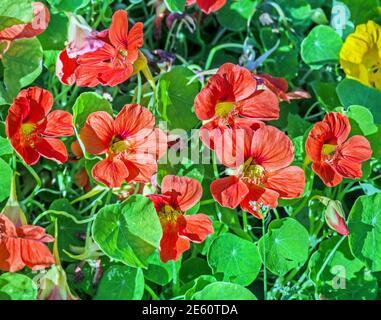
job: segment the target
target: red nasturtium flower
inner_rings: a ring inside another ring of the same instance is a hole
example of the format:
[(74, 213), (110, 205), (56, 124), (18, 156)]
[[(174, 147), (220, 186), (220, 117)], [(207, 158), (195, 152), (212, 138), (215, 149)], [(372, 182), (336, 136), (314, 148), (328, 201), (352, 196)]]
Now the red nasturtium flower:
[(8, 41), (12, 41), (17, 39), (26, 38), (31, 38), (36, 36), (42, 33), (48, 26), (50, 18), (50, 14), (48, 9), (43, 3), (39, 2), (32, 2), (33, 12), (33, 18), (32, 22), (24, 24), (17, 24), (4, 29), (0, 31), (0, 41), (4, 40)]
[(236, 208), (239, 204), (242, 209), (249, 212), (257, 218), (262, 218), (264, 212), (277, 206), (277, 198), (289, 199), (298, 197), (304, 192), (305, 182), (304, 170), (295, 166), (290, 166), (294, 158), (294, 147), (290, 139), (281, 131), (274, 127), (266, 126), (255, 130), (244, 129), (244, 139), (238, 139), (232, 134), (226, 133), (218, 139), (223, 139), (222, 143), (216, 140), (216, 153), (222, 164), (232, 169), (230, 176), (214, 180), (210, 187), (214, 199), (223, 207)]
[(162, 194), (157, 195), (153, 194), (148, 196), (154, 204), (156, 210), (158, 214), (163, 230), (163, 236), (160, 243), (160, 257), (163, 262), (171, 260), (177, 260), (183, 252), (189, 249), (191, 241), (196, 243), (200, 243), (204, 241), (208, 235), (214, 232), (211, 221), (207, 215), (201, 214), (185, 215), (184, 212), (194, 206), (202, 198), (202, 185), (196, 180), (191, 178), (168, 175), (162, 179), (161, 190)]
[(36, 87), (31, 87), (21, 91), (17, 96), (10, 107), (6, 121), (6, 133), (13, 147), (22, 159), (29, 165), (36, 164), (42, 156), (60, 163), (66, 162), (68, 158), (68, 154), (64, 143), (55, 137), (73, 136), (72, 115), (66, 111), (57, 110), (50, 112), (53, 105), (53, 96), (49, 91)]
[(197, 4), (198, 6), (204, 13), (209, 14), (216, 11), (220, 10), (226, 3), (226, 0), (187, 0), (187, 5), (190, 5)]
[(93, 33), (89, 32), (86, 39), (86, 35), (82, 41), (87, 42), (97, 40), (97, 50), (93, 50), (94, 46), (83, 46), (89, 50), (79, 51), (73, 56), (69, 56), (70, 52), (68, 48), (62, 51), (57, 60), (57, 75), (64, 84), (72, 84), (76, 82), (78, 86), (92, 87), (99, 84), (111, 86), (117, 85), (127, 80), (134, 72), (134, 63), (139, 59), (139, 48), (143, 46), (143, 24), (139, 22), (134, 25), (129, 31), (128, 26), (128, 19), (127, 12), (123, 10), (118, 10), (113, 14), (111, 26), (108, 31), (100, 33)]
[(343, 178), (353, 178), (351, 179), (361, 178), (362, 174), (362, 162), (370, 159), (372, 152), (369, 142), (365, 137), (357, 135), (348, 139), (351, 129), (350, 122), (346, 116), (336, 112), (332, 112), (327, 114), (323, 120), (315, 124), (308, 137), (306, 143), (306, 151), (307, 155), (312, 162), (312, 169), (323, 181), (328, 187), (333, 187), (341, 183)]
[(216, 136), (223, 133), (225, 129), (230, 128), (250, 126), (258, 126), (261, 120), (276, 120), (279, 116), (279, 101), (277, 96), (271, 91), (266, 88), (258, 89), (257, 81), (253, 76), (250, 71), (237, 65), (226, 63), (219, 68), (217, 74), (211, 77), (206, 85), (195, 98), (195, 112), (198, 118), (205, 122), (200, 130), (200, 137), (204, 144), (213, 149), (214, 145), (213, 141)]
[(55, 263), (55, 260), (45, 243), (54, 241), (53, 237), (45, 233), (45, 231), (42, 227), (29, 225), (24, 225), (16, 227), (10, 219), (4, 215), (0, 213), (0, 270), (4, 271), (15, 272), (22, 270), (26, 266), (34, 270), (37, 270), (45, 268)]
[(155, 120), (152, 114), (148, 109), (136, 104), (127, 104), (119, 113), (114, 120), (108, 113), (101, 111), (90, 114), (80, 132), (80, 136), (87, 152), (97, 155), (107, 154), (106, 158), (95, 165), (92, 170), (92, 174), (95, 179), (109, 187), (120, 187), (123, 181), (132, 182), (149, 182), (152, 176), (157, 170), (157, 160), (162, 156), (166, 149), (167, 143), (165, 134), (159, 129), (154, 128)]

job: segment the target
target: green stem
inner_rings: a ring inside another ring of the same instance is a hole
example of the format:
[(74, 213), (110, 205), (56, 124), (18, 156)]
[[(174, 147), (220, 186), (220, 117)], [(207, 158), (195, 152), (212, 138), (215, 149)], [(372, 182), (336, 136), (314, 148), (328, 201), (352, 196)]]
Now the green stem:
[(137, 77), (137, 98), (136, 103), (139, 104), (141, 103), (142, 87), (142, 80), (140, 72), (138, 72)]
[(215, 200), (213, 199), (207, 199), (209, 200), (204, 200), (200, 202), (200, 206), (207, 205), (215, 203)]
[(242, 211), (243, 228), (243, 230), (246, 234), (248, 231), (248, 218), (247, 213), (246, 211)]
[(220, 50), (228, 48), (236, 48), (243, 49), (244, 47), (244, 45), (243, 44), (231, 43), (227, 43), (225, 44), (219, 45), (210, 50), (207, 60), (205, 64), (205, 70), (208, 70), (211, 66), (213, 59), (216, 53)]
[(87, 219), (81, 220), (76, 219), (75, 217), (68, 213), (64, 211), (50, 210), (46, 210), (48, 211), (43, 212), (39, 215), (36, 218), (33, 222), (33, 225), (35, 225), (45, 216), (51, 214), (55, 215), (59, 215), (64, 216), (72, 220), (77, 224), (85, 224), (94, 220), (95, 218), (95, 216), (91, 217)]
[(219, 174), (216, 160), (216, 156), (214, 152), (213, 151), (212, 159), (213, 157), (212, 161), (213, 159), (213, 169), (215, 178), (219, 178)]
[(40, 178), (33, 168), (25, 163), (24, 161), (20, 161), (23, 165), (29, 172), (32, 175), (36, 182), (36, 186), (29, 196), (24, 200), (25, 204), (27, 202), (35, 196), (38, 191), (42, 186), (42, 183)]
[(332, 258), (335, 253), (342, 243), (346, 238), (346, 236), (343, 236), (337, 243), (325, 260), (322, 266), (318, 272), (316, 276), (315, 295), (316, 298), (317, 296), (317, 285), (321, 275)]
[(265, 220), (265, 216), (263, 216), (262, 219), (262, 234), (263, 252), (263, 284), (264, 296), (264, 300), (267, 300), (267, 278), (266, 259), (266, 244), (265, 237), (266, 231)]
[(144, 286), (144, 287), (146, 291), (150, 294), (153, 300), (160, 300), (160, 299), (153, 290), (154, 289), (150, 288), (146, 283)]

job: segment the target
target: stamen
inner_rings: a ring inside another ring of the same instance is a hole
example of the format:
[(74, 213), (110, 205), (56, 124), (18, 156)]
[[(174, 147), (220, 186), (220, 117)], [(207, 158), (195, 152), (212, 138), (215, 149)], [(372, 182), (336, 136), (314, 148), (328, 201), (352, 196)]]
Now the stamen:
[(215, 114), (218, 116), (224, 117), (228, 116), (228, 115), (234, 108), (235, 104), (232, 102), (221, 102), (217, 104), (215, 110)]

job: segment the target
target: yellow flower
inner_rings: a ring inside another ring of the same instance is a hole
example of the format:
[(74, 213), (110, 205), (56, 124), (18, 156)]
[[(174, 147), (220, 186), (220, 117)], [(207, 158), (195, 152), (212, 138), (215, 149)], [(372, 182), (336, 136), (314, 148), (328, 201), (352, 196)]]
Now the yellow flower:
[(340, 53), (340, 63), (348, 77), (355, 79), (368, 86), (371, 86), (381, 90), (381, 27), (373, 21), (369, 21), (365, 24), (357, 25), (355, 32), (348, 36), (344, 43)]

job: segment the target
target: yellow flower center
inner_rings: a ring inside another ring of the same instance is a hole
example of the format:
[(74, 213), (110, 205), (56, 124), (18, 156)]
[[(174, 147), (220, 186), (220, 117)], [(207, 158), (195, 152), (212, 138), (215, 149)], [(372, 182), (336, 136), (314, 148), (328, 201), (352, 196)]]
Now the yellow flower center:
[(217, 104), (215, 109), (215, 113), (217, 116), (226, 117), (234, 107), (235, 106), (234, 103), (230, 102), (221, 102)]
[(162, 224), (176, 224), (177, 222), (177, 218), (183, 213), (181, 212), (176, 210), (171, 206), (167, 204), (161, 208), (161, 209), (158, 214), (159, 216), (159, 218)]
[(262, 179), (264, 178), (265, 168), (253, 162), (252, 158), (248, 158), (250, 159), (246, 160), (243, 166), (242, 173), (243, 171), (243, 176), (253, 183), (260, 186), (262, 183)]
[(128, 52), (125, 50), (121, 49), (120, 51), (119, 49), (119, 54), (124, 57), (127, 57), (128, 56)]
[(324, 144), (322, 148), (322, 155), (328, 156), (333, 154), (334, 153), (336, 149), (336, 145), (328, 144)]
[(21, 135), (25, 137), (27, 137), (31, 135), (36, 129), (37, 126), (35, 124), (31, 123), (23, 123), (21, 127)]

